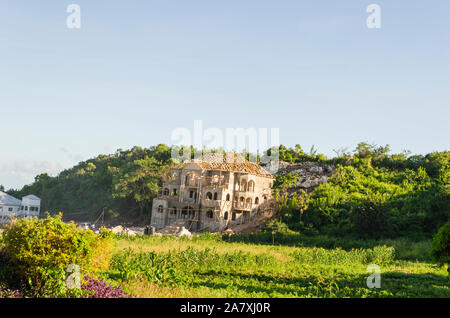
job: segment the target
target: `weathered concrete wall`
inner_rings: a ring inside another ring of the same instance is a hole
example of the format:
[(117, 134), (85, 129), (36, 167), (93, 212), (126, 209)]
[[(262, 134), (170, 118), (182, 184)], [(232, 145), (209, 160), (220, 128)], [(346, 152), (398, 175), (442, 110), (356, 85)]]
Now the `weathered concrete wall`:
[[(185, 219), (191, 230), (201, 230), (215, 231), (222, 230), (228, 226), (249, 222), (256, 214), (259, 206), (272, 197), (271, 189), (273, 185), (273, 177), (228, 171), (201, 170), (196, 163), (189, 163), (181, 169), (172, 169), (170, 180), (163, 185), (160, 197), (154, 200), (152, 210), (152, 217), (151, 224), (157, 228), (163, 227)], [(193, 212), (189, 213), (191, 208)]]
[(314, 162), (303, 162), (305, 163), (289, 164), (284, 164), (282, 169), (279, 170), (277, 174), (283, 176), (291, 173), (297, 175), (301, 178), (294, 187), (288, 189), (288, 193), (292, 194), (297, 191), (302, 190), (309, 192), (313, 191), (316, 187), (322, 184), (327, 183), (329, 178), (334, 172), (335, 168), (333, 165), (316, 163)]
[(165, 222), (167, 215), (168, 202), (167, 200), (159, 199), (154, 199), (153, 202), (152, 208), (151, 225), (158, 229), (162, 228), (166, 225)]

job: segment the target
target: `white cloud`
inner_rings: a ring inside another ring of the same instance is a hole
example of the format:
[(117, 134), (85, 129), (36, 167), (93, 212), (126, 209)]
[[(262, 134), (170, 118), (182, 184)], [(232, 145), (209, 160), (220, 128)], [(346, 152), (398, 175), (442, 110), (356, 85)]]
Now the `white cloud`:
[(58, 174), (63, 169), (62, 165), (57, 162), (53, 161), (48, 161), (28, 160), (16, 160), (9, 164), (0, 164), (0, 184), (4, 185), (6, 189), (11, 188), (21, 188), (23, 185), (33, 183), (35, 176), (36, 176), (42, 173), (47, 173), (53, 176)]
[(76, 154), (71, 152), (71, 151), (64, 147), (60, 147), (59, 150), (65, 154), (69, 159), (77, 163), (83, 161), (83, 156), (80, 154)]

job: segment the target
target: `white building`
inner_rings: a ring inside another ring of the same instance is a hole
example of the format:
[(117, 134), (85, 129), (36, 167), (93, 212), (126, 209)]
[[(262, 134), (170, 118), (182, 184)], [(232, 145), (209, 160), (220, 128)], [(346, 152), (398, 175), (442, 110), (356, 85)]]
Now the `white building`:
[(28, 195), (22, 198), (22, 201), (15, 198), (1, 191), (0, 192), (0, 224), (9, 223), (12, 218), (35, 217), (39, 217), (41, 200), (37, 197), (33, 195)]

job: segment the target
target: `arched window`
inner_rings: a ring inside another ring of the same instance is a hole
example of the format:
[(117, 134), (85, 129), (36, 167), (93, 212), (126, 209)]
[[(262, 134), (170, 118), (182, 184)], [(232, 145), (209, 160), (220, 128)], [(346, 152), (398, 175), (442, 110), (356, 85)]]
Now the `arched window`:
[(256, 197), (255, 200), (255, 204), (259, 204), (259, 197)]
[(248, 191), (254, 192), (255, 188), (255, 182), (252, 180), (251, 179), (248, 183)]
[(213, 211), (209, 210), (208, 212), (207, 210), (207, 217), (209, 218), (213, 218)]
[(226, 199), (226, 201), (230, 201), (230, 194), (227, 194)]
[(242, 180), (241, 183), (241, 187), (240, 191), (247, 191), (247, 182), (244, 180)]
[(163, 195), (169, 195), (169, 189), (168, 188), (164, 188)]
[(175, 196), (177, 195), (177, 189), (173, 189), (172, 191), (172, 195)]
[(225, 212), (224, 215), (224, 220), (228, 220), (228, 212)]
[(211, 192), (207, 192), (206, 197), (207, 200), (212, 200), (212, 193)]
[(164, 206), (160, 205), (158, 207), (158, 212), (161, 212), (159, 213), (163, 212), (163, 207)]
[(251, 198), (247, 198), (246, 201), (246, 208), (250, 208), (251, 206), (251, 202), (252, 202)]
[(216, 191), (214, 194), (214, 200), (217, 200), (218, 198), (218, 194)]

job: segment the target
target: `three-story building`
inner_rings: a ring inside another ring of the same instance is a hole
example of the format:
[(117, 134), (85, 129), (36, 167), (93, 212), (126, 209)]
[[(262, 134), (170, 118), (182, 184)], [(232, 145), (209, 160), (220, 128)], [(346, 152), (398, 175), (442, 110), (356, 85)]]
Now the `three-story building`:
[(249, 223), (258, 213), (260, 206), (272, 198), (273, 176), (258, 164), (248, 161), (240, 155), (232, 153), (225, 154), (207, 154), (200, 160), (192, 160), (181, 164), (172, 169), (169, 181), (164, 183), (160, 195), (153, 200), (151, 225), (158, 229), (176, 223), (184, 223), (186, 227), (194, 231), (220, 231), (230, 225)]

